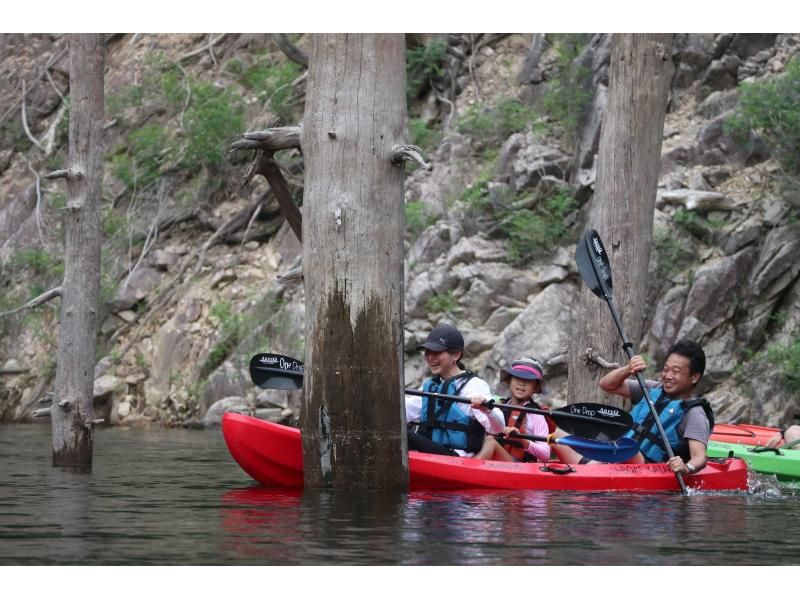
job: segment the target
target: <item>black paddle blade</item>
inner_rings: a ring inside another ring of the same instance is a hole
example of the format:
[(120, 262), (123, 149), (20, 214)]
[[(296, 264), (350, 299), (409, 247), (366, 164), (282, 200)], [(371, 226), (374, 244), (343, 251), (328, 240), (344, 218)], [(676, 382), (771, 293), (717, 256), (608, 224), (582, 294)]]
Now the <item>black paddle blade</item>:
[(549, 412), (551, 416), (558, 426), (568, 434), (603, 441), (613, 441), (623, 436), (633, 426), (633, 419), (628, 412), (618, 408), (595, 403), (574, 403)]
[(292, 390), (303, 388), (304, 364), (300, 361), (283, 355), (267, 353), (261, 353), (253, 356), (250, 361), (249, 368), (251, 379), (256, 386), (267, 389)]
[(594, 229), (590, 229), (579, 240), (576, 247), (576, 262), (580, 275), (592, 293), (603, 298), (610, 298), (613, 285), (609, 258), (598, 233)]

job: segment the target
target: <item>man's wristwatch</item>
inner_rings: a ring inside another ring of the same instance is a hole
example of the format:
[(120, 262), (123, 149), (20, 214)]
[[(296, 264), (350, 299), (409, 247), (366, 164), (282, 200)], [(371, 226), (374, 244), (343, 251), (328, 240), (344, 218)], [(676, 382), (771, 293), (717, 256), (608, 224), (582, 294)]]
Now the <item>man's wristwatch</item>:
[(689, 462), (688, 462), (685, 464), (689, 474), (694, 474), (697, 470), (697, 469), (694, 465)]

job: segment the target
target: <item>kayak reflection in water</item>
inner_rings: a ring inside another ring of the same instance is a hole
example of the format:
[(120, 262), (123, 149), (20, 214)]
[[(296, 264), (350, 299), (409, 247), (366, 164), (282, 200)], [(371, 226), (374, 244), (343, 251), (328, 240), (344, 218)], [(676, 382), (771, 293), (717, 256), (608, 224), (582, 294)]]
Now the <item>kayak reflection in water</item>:
[[(549, 443), (542, 441), (534, 441), (520, 438), (514, 439), (509, 437), (512, 433), (544, 437), (555, 430), (555, 424), (550, 422), (542, 415), (521, 411), (504, 410), (505, 416), (505, 426), (501, 436), (485, 435), (482, 449), (475, 454), (475, 458), (514, 462), (547, 462), (551, 454)], [(534, 400), (532, 395), (545, 393), (544, 384), (543, 367), (539, 361), (532, 358), (522, 358), (513, 362), (510, 367), (503, 368), (500, 373), (500, 380), (509, 387), (510, 397), (503, 399), (503, 403), (518, 406), (542, 409)]]
[(416, 348), (425, 352), (425, 360), (433, 376), (424, 382), (420, 391), (456, 395), (471, 399), (471, 405), (434, 397), (405, 395), (406, 420), (409, 424), (408, 439), (408, 449), (426, 453), (470, 457), (481, 448), (486, 434), (496, 434), (502, 432), (505, 423), (501, 411), (496, 408), (490, 409), (484, 405), (491, 393), (489, 384), (464, 367), (461, 361), (464, 349), (463, 335), (454, 327), (449, 325), (439, 325), (432, 330), (424, 342)]
[[(684, 338), (670, 348), (660, 375), (660, 381), (646, 380), (650, 396), (660, 415), (660, 420), (675, 456), (669, 459), (648, 404), (636, 379), (630, 379), (638, 372), (645, 370), (647, 366), (641, 356), (634, 356), (627, 365), (613, 370), (600, 379), (599, 385), (606, 392), (631, 399), (634, 405), (631, 413), (635, 426), (627, 435), (640, 443), (641, 451), (628, 462), (632, 463), (655, 462), (668, 462), (673, 472), (689, 475), (701, 470), (706, 464), (706, 449), (713, 424), (713, 413), (708, 402), (695, 394), (695, 388), (704, 373), (705, 365), (705, 354), (700, 344)], [(570, 463), (587, 463), (586, 459), (568, 447), (556, 444), (555, 449), (561, 460)], [(560, 437), (565, 435), (562, 430), (557, 430), (555, 436)]]
[(778, 432), (766, 442), (766, 446), (771, 448), (779, 446), (783, 441), (786, 449), (800, 449), (800, 425), (793, 425)]

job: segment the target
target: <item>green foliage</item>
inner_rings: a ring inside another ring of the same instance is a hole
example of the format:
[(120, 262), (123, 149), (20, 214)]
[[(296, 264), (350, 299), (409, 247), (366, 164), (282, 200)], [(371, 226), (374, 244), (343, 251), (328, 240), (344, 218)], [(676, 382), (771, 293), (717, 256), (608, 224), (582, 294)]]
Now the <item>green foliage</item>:
[(510, 241), (510, 250), (507, 258), (510, 263), (520, 264), (534, 257), (537, 253), (550, 251), (564, 240), (568, 232), (567, 216), (576, 209), (576, 203), (572, 195), (566, 190), (562, 189), (556, 194), (547, 199), (534, 210), (526, 209), (509, 211), (501, 220), (501, 229), (503, 233)]
[(245, 331), (245, 319), (241, 314), (235, 313), (229, 303), (222, 301), (213, 305), (211, 309), (211, 316), (216, 319), (221, 328), (220, 339), (211, 349), (200, 371), (200, 378), (204, 378), (213, 372), (218, 366), (222, 364), (237, 346)]
[(245, 88), (254, 91), (261, 101), (269, 101), (269, 108), (285, 125), (298, 119), (298, 104), (292, 100), (294, 92), (291, 83), (301, 75), (300, 65), (287, 61), (274, 62), (267, 58), (263, 57), (250, 66), (246, 66), (242, 61), (236, 59), (229, 61), (226, 65), (226, 70), (237, 77), (237, 79)]
[(414, 202), (409, 202), (405, 203), (405, 228), (407, 233), (414, 237), (418, 236), (425, 229), (436, 221), (435, 216), (429, 214), (424, 203), (418, 201)]
[(125, 218), (116, 212), (112, 207), (110, 207), (103, 212), (102, 222), (103, 232), (106, 239), (109, 239), (115, 236), (125, 225)]
[(786, 67), (784, 75), (753, 83), (741, 83), (740, 88), (741, 92), (733, 115), (725, 124), (725, 131), (748, 148), (753, 141), (752, 132), (765, 141), (775, 159), (779, 161), (786, 171), (793, 175), (800, 174), (800, 58), (794, 58)]
[(668, 230), (659, 229), (654, 232), (653, 248), (655, 252), (656, 264), (656, 271), (655, 273), (657, 277), (671, 277), (676, 275), (690, 264), (692, 260), (692, 252), (680, 238), (676, 236), (673, 232)]
[(12, 270), (26, 270), (35, 276), (50, 278), (63, 276), (64, 269), (63, 262), (56, 257), (50, 255), (46, 250), (39, 248), (27, 248), (17, 251), (11, 258), (9, 264)]
[(229, 140), (244, 129), (244, 109), (240, 98), (227, 89), (220, 89), (209, 83), (200, 82), (191, 85), (191, 102), (184, 116), (184, 123), (188, 142), (182, 163), (185, 167), (194, 168), (198, 166), (216, 167), (221, 166)]
[(780, 374), (786, 388), (791, 392), (796, 393), (800, 392), (800, 337), (796, 337), (793, 341), (785, 345), (775, 344), (768, 347), (764, 354), (765, 361), (780, 370)]
[(557, 75), (548, 82), (542, 100), (542, 104), (547, 114), (556, 121), (565, 132), (570, 135), (575, 131), (581, 114), (592, 95), (590, 88), (592, 74), (590, 69), (582, 66), (576, 66), (572, 64), (588, 41), (589, 34), (555, 34), (550, 36), (557, 53), (556, 70)]
[(409, 118), (408, 124), (409, 140), (411, 144), (419, 147), (424, 150), (428, 150), (435, 147), (441, 141), (442, 135), (442, 131), (428, 126), (424, 119), (416, 117)]
[(445, 64), (447, 45), (444, 41), (435, 41), (427, 45), (420, 45), (406, 50), (407, 96), (408, 101), (414, 100), (419, 91), (429, 79), (441, 78), (446, 73)]
[(443, 294), (432, 296), (426, 303), (426, 309), (429, 313), (434, 314), (442, 313), (445, 314), (452, 314), (458, 306), (457, 301), (454, 295), (454, 290), (450, 290)]
[(128, 153), (117, 155), (113, 157), (111, 166), (112, 172), (128, 189), (141, 189), (159, 178), (162, 165), (165, 157), (172, 150), (166, 129), (162, 126), (151, 124), (134, 131), (128, 135)]
[(498, 144), (514, 133), (534, 129), (538, 115), (533, 109), (517, 99), (507, 98), (502, 100), (493, 106), (473, 105), (457, 120), (457, 127), (460, 132), (470, 136), (476, 141), (486, 144)]
[(479, 174), (478, 179), (466, 188), (460, 195), (459, 200), (463, 202), (473, 211), (487, 211), (490, 207), (488, 188), (488, 184), (491, 180), (495, 165), (490, 163), (485, 166)]

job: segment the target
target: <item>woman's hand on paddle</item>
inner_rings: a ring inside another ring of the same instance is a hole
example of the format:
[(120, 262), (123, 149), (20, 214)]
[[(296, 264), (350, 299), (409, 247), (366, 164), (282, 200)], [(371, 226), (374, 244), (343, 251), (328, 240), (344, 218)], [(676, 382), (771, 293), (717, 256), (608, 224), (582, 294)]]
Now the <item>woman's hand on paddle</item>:
[(515, 434), (519, 434), (520, 432), (518, 428), (514, 427), (506, 426), (503, 431), (504, 438), (508, 438), (510, 435)]

